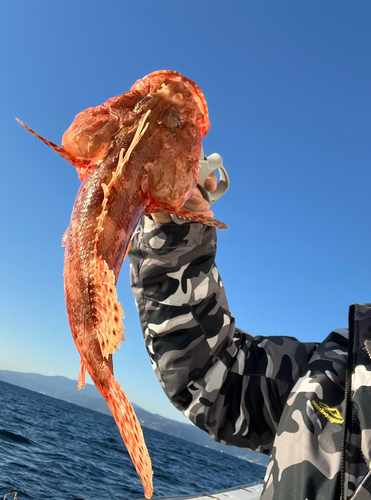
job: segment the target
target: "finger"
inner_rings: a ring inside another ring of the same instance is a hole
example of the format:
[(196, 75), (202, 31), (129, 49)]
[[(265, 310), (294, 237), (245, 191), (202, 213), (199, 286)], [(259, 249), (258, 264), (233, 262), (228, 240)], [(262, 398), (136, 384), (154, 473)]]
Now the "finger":
[(189, 203), (193, 205), (199, 205), (204, 203), (204, 201), (206, 201), (203, 197), (203, 196), (199, 189), (196, 187), (193, 191), (192, 195), (190, 197), (187, 201), (186, 203)]
[(209, 210), (203, 214), (206, 216), (212, 218), (214, 218), (214, 212), (210, 210)]
[(201, 193), (198, 188), (195, 188), (191, 196), (184, 205), (184, 208), (191, 211), (196, 212), (205, 212), (209, 210), (210, 209), (210, 205), (203, 197)]
[(217, 177), (215, 173), (213, 171), (205, 180), (204, 185), (206, 190), (210, 192), (214, 192), (216, 190), (217, 186)]
[(172, 220), (169, 214), (168, 213), (158, 212), (156, 213), (152, 213), (151, 215), (154, 221), (163, 224), (171, 222)]
[(207, 211), (210, 209), (210, 205), (207, 201), (202, 199), (201, 201), (197, 200), (197, 202), (193, 203), (189, 200), (184, 206), (184, 208), (190, 211), (197, 213), (202, 213)]

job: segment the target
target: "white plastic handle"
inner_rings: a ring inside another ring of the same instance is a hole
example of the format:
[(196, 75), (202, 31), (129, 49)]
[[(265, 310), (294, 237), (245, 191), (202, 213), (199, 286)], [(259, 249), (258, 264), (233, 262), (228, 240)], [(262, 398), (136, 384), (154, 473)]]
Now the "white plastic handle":
[[(199, 181), (197, 185), (203, 196), (211, 205), (219, 199), (229, 188), (229, 178), (226, 170), (223, 164), (222, 158), (219, 154), (215, 153), (207, 157), (204, 154), (202, 147), (199, 162)], [(220, 179), (214, 192), (207, 191), (204, 185), (206, 179), (214, 170), (219, 170)], [(188, 222), (190, 220), (179, 217), (175, 215), (171, 215), (172, 220), (178, 224), (183, 224)]]
[[(223, 165), (223, 161), (221, 156), (219, 154), (215, 153), (207, 157), (204, 154), (202, 148), (199, 163), (199, 179), (198, 186), (204, 198), (211, 204), (218, 200), (229, 188), (229, 178), (226, 170)], [(204, 183), (206, 179), (210, 174), (217, 170), (219, 171), (220, 179), (218, 183), (215, 191), (211, 193), (205, 189)]]

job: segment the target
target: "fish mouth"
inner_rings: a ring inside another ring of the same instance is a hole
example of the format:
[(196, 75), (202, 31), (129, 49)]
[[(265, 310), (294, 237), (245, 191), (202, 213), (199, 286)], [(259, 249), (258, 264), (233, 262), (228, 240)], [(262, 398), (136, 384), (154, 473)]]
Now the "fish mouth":
[(206, 135), (210, 127), (208, 108), (204, 95), (198, 85), (193, 81), (185, 77), (178, 72), (170, 70), (160, 70), (149, 74), (139, 80), (132, 86), (131, 91), (137, 91), (149, 93), (150, 89), (153, 91), (156, 87), (160, 88), (165, 79), (176, 82), (182, 82), (186, 89), (191, 93), (197, 104), (200, 112), (200, 116), (196, 121), (202, 138)]

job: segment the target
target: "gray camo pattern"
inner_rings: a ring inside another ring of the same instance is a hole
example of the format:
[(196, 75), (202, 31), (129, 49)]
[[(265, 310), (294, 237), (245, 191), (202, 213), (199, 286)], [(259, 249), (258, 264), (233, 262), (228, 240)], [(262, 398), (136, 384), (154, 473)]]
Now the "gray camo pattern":
[[(355, 329), (351, 358), (355, 360), (350, 379), (349, 400), (347, 407), (344, 398), (348, 353), (348, 329), (335, 330), (321, 343), (303, 343), (294, 338), (281, 336), (254, 337), (236, 327), (234, 318), (229, 310), (224, 287), (215, 263), (216, 245), (215, 229), (196, 223), (180, 225), (155, 223), (149, 216), (145, 216), (133, 237), (130, 253), (132, 287), (140, 316), (146, 347), (159, 382), (173, 404), (196, 425), (211, 435), (216, 441), (257, 451), (271, 456), (266, 475), (262, 500), (325, 500), (340, 499), (371, 500), (371, 375), (371, 360), (365, 348), (365, 341), (371, 340), (371, 305), (355, 306)], [(344, 456), (344, 474), (339, 473)], [(344, 443), (344, 418), (346, 422), (346, 438)]]

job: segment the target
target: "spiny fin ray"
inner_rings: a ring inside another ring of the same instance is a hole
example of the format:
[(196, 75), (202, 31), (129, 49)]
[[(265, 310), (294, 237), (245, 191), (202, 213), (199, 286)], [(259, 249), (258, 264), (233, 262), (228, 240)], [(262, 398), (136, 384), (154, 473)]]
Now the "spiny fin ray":
[(86, 367), (85, 363), (81, 357), (80, 364), (80, 366), (78, 378), (78, 390), (80, 390), (85, 387), (85, 383)]
[(175, 215), (191, 221), (202, 223), (202, 224), (221, 229), (223, 230), (228, 229), (228, 225), (216, 219), (206, 216), (201, 213), (197, 214), (189, 211), (183, 208), (178, 209), (174, 209), (171, 205), (167, 203), (162, 201), (156, 200), (156, 204), (151, 205), (146, 209), (146, 213), (161, 212), (166, 212), (172, 215)]
[(80, 180), (83, 180), (88, 170), (92, 167), (96, 166), (95, 163), (88, 159), (78, 158), (69, 153), (66, 149), (63, 148), (43, 137), (37, 133), (20, 120), (17, 117), (16, 119), (25, 129), (52, 149), (70, 163), (77, 169)]
[(199, 222), (206, 225), (224, 230), (228, 229), (228, 225), (216, 219), (199, 214), (191, 213), (184, 209), (180, 209), (180, 210), (169, 212), (183, 218), (191, 220), (195, 222)]
[(69, 227), (68, 227), (65, 232), (62, 238), (62, 247), (65, 247), (67, 243), (68, 234), (69, 230)]
[(97, 336), (101, 349), (103, 357), (108, 359), (109, 355), (113, 353), (120, 348), (120, 342), (125, 340), (124, 331), (125, 330), (121, 319), (124, 315), (123, 309), (121, 304), (117, 299), (117, 292), (115, 284), (115, 276), (112, 270), (110, 270), (105, 260), (99, 256), (92, 260), (91, 266), (92, 266), (91, 272), (92, 282), (94, 288), (95, 300), (95, 312)]
[(131, 154), (136, 146), (142, 138), (148, 127), (149, 123), (146, 121), (151, 111), (152, 110), (148, 110), (141, 119), (139, 123), (131, 143), (127, 151), (122, 148), (120, 151), (119, 157), (116, 168), (112, 173), (111, 179), (108, 185), (102, 183), (101, 185), (104, 195), (102, 203), (102, 212), (97, 218), (98, 223), (95, 232), (95, 237), (94, 246), (96, 250), (99, 239), (99, 235), (104, 229), (103, 225), (105, 217), (108, 212), (106, 208), (110, 191), (113, 187), (118, 176), (122, 173), (124, 165), (128, 162)]

